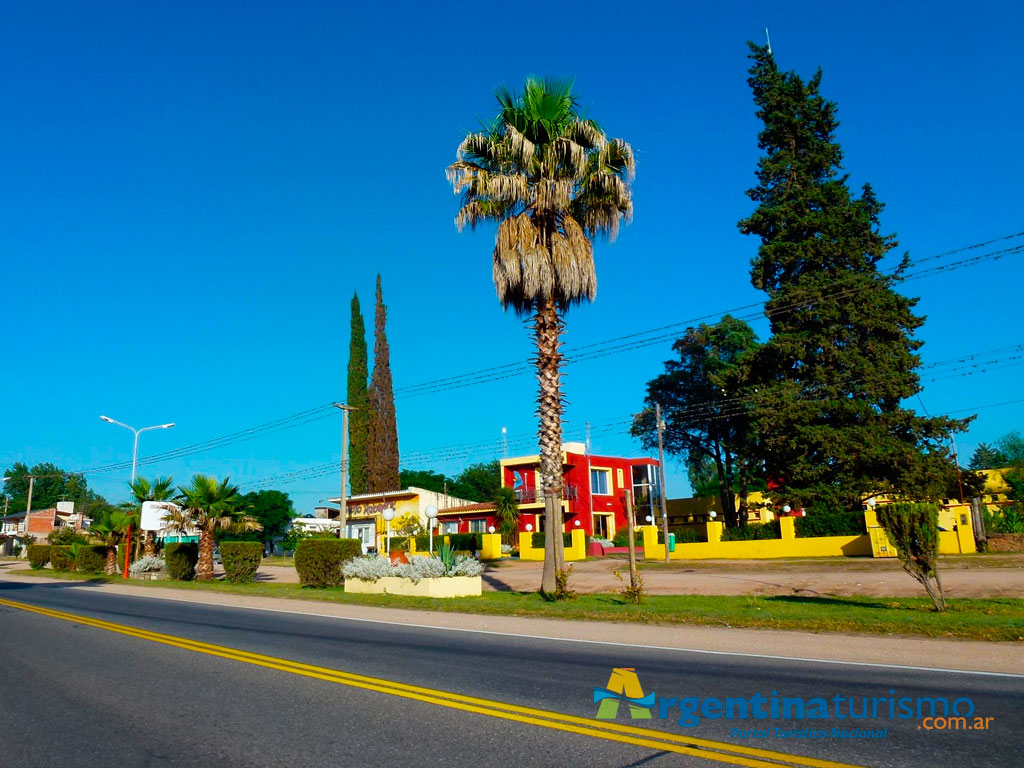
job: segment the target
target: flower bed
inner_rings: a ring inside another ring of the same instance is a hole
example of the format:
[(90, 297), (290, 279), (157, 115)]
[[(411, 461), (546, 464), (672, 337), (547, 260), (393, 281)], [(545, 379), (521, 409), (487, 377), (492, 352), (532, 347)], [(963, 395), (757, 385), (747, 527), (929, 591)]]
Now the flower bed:
[(414, 557), (407, 563), (390, 562), (387, 558), (372, 555), (353, 559), (344, 566), (345, 591), (353, 593), (380, 593), (432, 597), (447, 597), (478, 596), (482, 594), (482, 565), (473, 558), (453, 553), (450, 547), (442, 546), (439, 557), (431, 556)]
[(431, 577), (414, 582), (410, 579), (394, 576), (385, 576), (374, 581), (345, 577), (345, 593), (366, 594), (373, 593), (440, 598), (478, 596), (482, 595), (482, 581), (481, 576)]

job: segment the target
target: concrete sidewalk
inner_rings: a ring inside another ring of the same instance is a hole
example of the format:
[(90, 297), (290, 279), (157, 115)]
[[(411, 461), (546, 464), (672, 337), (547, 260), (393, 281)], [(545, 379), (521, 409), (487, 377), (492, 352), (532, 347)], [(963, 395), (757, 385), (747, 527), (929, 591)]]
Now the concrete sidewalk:
[(337, 618), (343, 620), (393, 623), (402, 625), (561, 639), (568, 641), (621, 644), (636, 647), (672, 648), (699, 652), (916, 667), (1024, 675), (1024, 643), (992, 642), (909, 637), (871, 636), (718, 627), (559, 620), (513, 616), (495, 616), (382, 608), (336, 603), (137, 586), (129, 584), (79, 583), (43, 577), (26, 577), (2, 574), (2, 581), (41, 585), (60, 583), (64, 588), (98, 590), (120, 595)]

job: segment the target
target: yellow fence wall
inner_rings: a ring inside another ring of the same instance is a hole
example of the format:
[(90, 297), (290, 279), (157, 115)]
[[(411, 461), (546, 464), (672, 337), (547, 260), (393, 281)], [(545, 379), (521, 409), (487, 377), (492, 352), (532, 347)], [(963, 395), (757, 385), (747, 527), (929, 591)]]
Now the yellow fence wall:
[[(565, 561), (580, 561), (586, 559), (586, 534), (581, 530), (572, 530), (571, 535), (571, 546), (564, 549)], [(544, 561), (544, 549), (532, 547), (532, 532), (520, 532), (519, 537), (520, 544), (519, 555), (520, 560), (539, 561)]]

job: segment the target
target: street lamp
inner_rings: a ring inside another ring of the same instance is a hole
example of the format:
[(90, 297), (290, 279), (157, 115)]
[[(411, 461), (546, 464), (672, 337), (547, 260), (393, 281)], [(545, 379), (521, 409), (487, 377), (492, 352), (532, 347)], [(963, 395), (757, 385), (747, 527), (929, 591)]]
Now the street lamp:
[(148, 430), (173, 428), (176, 423), (169, 423), (160, 425), (156, 425), (137, 429), (103, 415), (99, 416), (103, 421), (120, 426), (130, 430), (134, 433), (133, 456), (132, 463), (131, 482), (134, 483), (136, 472), (138, 448), (139, 437), (140, 433)]
[(382, 516), (386, 523), (386, 553), (390, 559), (390, 525), (391, 521), (395, 516), (395, 510), (390, 507), (383, 509)]
[(433, 532), (435, 521), (438, 515), (438, 508), (433, 505), (429, 505), (424, 510), (425, 514), (428, 519), (429, 535), (429, 552), (433, 553)]

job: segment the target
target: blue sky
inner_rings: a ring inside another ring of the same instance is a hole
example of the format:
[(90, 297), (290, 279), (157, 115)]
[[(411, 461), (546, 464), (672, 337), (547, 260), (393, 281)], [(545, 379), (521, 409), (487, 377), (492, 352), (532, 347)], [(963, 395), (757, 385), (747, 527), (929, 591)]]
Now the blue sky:
[[(0, 463), (50, 461), (73, 470), (130, 459), (131, 434), (98, 420), (101, 413), (137, 426), (175, 421), (175, 429), (142, 435), (141, 456), (222, 436), (344, 398), (350, 297), (355, 289), (370, 311), (375, 274), (383, 276), (396, 388), (521, 361), (532, 354), (528, 332), (512, 314), (502, 314), (490, 281), (491, 232), (457, 233), (452, 222), (457, 204), (442, 174), (463, 135), (494, 112), (493, 88), (535, 74), (572, 75), (589, 114), (636, 149), (635, 220), (614, 244), (597, 244), (598, 301), (569, 314), (566, 344), (574, 347), (726, 310), (764, 299), (749, 284), (748, 266), (757, 243), (738, 234), (735, 222), (750, 211), (758, 127), (746, 81), (746, 39), (761, 41), (767, 24), (779, 65), (809, 75), (822, 66), (824, 94), (839, 102), (845, 164), (855, 186), (869, 180), (887, 206), (882, 223), (916, 259), (1024, 230), (1020, 35), (1024, 12), (1011, 4), (735, 3), (695, 9), (679, 4), (564, 4), (530, 17), (503, 6), (306, 3), (37, 3), (5, 4), (0, 11), (3, 184), (0, 188), (0, 276), (7, 369), (0, 385)], [(521, 376), (398, 401), (400, 444), (408, 466), (456, 473), (465, 463), (497, 457), (504, 425), (517, 452), (532, 452), (534, 380)], [(1017, 304), (1024, 255), (1016, 255), (905, 284), (928, 319), (920, 334), (925, 364), (1024, 343)], [(668, 341), (573, 365), (566, 374), (567, 438), (579, 437), (590, 420), (595, 453), (642, 453), (616, 424), (640, 408), (645, 385), (669, 355)], [(197, 471), (228, 475), (249, 488), (263, 478), (338, 461), (340, 417), (332, 416), (145, 468), (182, 479)], [(1016, 400), (1019, 367), (928, 382), (922, 401), (933, 414)], [(985, 409), (959, 443), (962, 455), (1022, 424), (1024, 403)], [(304, 510), (337, 489), (334, 473), (282, 485)], [(90, 485), (114, 500), (123, 495), (127, 471), (90, 475)], [(685, 473), (672, 466), (669, 494), (685, 495)], [(461, 443), (479, 446), (467, 454), (446, 450)]]

